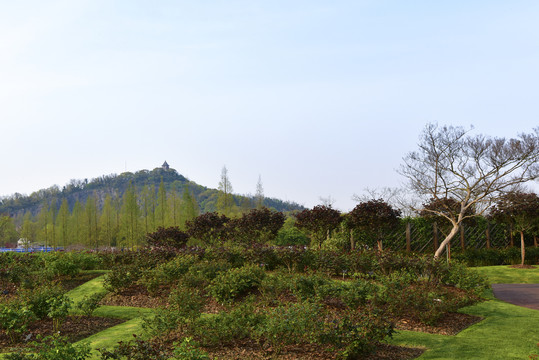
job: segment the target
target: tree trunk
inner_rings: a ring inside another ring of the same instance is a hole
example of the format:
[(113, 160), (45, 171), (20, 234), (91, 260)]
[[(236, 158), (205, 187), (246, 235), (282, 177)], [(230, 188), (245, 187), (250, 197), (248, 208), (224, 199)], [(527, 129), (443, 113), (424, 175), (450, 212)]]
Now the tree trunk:
[(534, 247), (536, 247), (537, 249), (538, 245), (537, 236), (534, 235)]
[(525, 247), (524, 236), (524, 232), (522, 231), (520, 232), (521, 238), (521, 258), (522, 258), (521, 263), (522, 267), (524, 265), (525, 257)]
[(464, 251), (465, 249), (465, 235), (464, 226), (462, 223), (460, 226), (460, 238), (461, 250)]
[(458, 232), (459, 230), (459, 224), (453, 224), (453, 227), (450, 232), (442, 242), (439, 246), (435, 253), (434, 258), (439, 258), (439, 257), (443, 252), (445, 247)]
[(350, 239), (351, 251), (354, 251), (355, 249), (355, 241), (353, 233), (353, 230), (350, 230)]

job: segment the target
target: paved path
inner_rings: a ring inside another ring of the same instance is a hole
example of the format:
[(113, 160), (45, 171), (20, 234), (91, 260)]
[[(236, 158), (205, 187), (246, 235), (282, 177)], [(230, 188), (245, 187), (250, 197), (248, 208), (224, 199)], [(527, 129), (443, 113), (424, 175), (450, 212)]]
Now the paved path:
[(539, 284), (492, 284), (494, 296), (499, 299), (515, 305), (521, 306), (537, 310), (539, 310)]

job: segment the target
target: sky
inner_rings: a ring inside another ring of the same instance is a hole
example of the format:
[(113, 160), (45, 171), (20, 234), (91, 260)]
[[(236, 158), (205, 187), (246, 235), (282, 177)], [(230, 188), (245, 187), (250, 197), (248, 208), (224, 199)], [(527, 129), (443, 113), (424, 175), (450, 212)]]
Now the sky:
[(416, 1), (386, 0), (268, 0), (186, 1), (94, 0), (0, 1), (0, 195), (25, 194), (55, 185), (62, 187), (71, 180), (159, 167), (165, 160), (181, 174), (202, 185), (216, 189), (225, 165), (235, 194), (255, 194), (259, 175), (266, 195), (312, 207), (330, 197), (339, 210), (350, 211), (357, 203), (351, 198), (367, 189), (403, 186), (404, 180), (397, 172), (404, 156), (417, 148), (420, 133), (427, 123), (474, 127), (474, 133), (510, 138), (539, 126), (539, 2), (534, 0)]

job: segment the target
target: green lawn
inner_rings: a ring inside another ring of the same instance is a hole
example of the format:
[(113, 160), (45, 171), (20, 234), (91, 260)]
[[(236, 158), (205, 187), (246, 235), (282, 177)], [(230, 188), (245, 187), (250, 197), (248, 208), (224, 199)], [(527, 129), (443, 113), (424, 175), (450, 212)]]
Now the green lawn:
[[(455, 336), (432, 335), (407, 331), (402, 331), (395, 335), (390, 342), (394, 344), (425, 348), (428, 350), (418, 359), (498, 359), (502, 360), (513, 359), (528, 359), (530, 354), (539, 352), (537, 344), (539, 340), (539, 311), (524, 308), (503, 302), (494, 298), (490, 289), (484, 296), (490, 300), (462, 309), (461, 312), (484, 317), (482, 321), (468, 328)], [(539, 283), (539, 269), (513, 269), (506, 266), (495, 266), (493, 267), (482, 267), (473, 269), (487, 276), (491, 283)]]

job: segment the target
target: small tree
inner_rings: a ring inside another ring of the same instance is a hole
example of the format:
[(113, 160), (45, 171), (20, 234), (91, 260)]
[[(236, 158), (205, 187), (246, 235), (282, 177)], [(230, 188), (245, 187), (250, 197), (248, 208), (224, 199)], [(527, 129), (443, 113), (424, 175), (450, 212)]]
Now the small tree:
[(296, 221), (295, 226), (301, 229), (303, 229), (309, 232), (311, 236), (311, 240), (318, 245), (319, 250), (324, 240), (329, 237), (330, 232), (338, 227), (342, 220), (341, 213), (337, 210), (333, 209), (329, 206), (319, 205), (310, 210), (306, 209), (296, 215)]
[(198, 216), (192, 220), (186, 222), (186, 231), (189, 236), (208, 244), (213, 244), (220, 240), (225, 240), (228, 238), (226, 226), (227, 223), (230, 219), (224, 215), (220, 215), (215, 212), (210, 212)]
[(348, 220), (347, 224), (349, 228), (363, 232), (368, 236), (376, 239), (379, 251), (383, 250), (382, 242), (387, 233), (398, 225), (401, 213), (399, 210), (394, 209), (382, 199), (374, 199), (369, 201), (358, 204), (348, 215)]
[(259, 209), (253, 209), (244, 215), (235, 222), (236, 232), (240, 238), (247, 242), (265, 242), (273, 240), (277, 235), (277, 234), (284, 224), (285, 218), (284, 214), (280, 212), (273, 212), (264, 207)]
[[(481, 215), (502, 195), (515, 186), (537, 178), (539, 174), (539, 127), (532, 134), (520, 134), (517, 139), (492, 138), (481, 135), (471, 136), (468, 131), (460, 127), (446, 126), (440, 127), (428, 123), (420, 139), (419, 150), (406, 155), (400, 173), (408, 179), (411, 189), (425, 201), (451, 198), (458, 202), (460, 207), (457, 213), (448, 214), (437, 209), (423, 209), (444, 217), (452, 224), (451, 229), (436, 251), (434, 256), (439, 258), (447, 243), (458, 233), (460, 224), (469, 217)], [(470, 209), (475, 210), (468, 215)]]
[(514, 231), (520, 232), (521, 244), (521, 265), (524, 265), (525, 257), (525, 248), (524, 233), (527, 231), (532, 231), (536, 227), (539, 216), (539, 197), (534, 193), (511, 192), (500, 198), (492, 209), (491, 214), (496, 220), (510, 223)]

